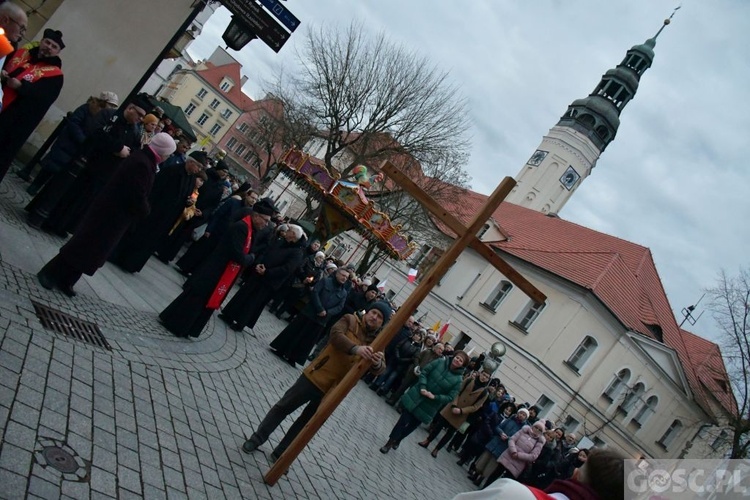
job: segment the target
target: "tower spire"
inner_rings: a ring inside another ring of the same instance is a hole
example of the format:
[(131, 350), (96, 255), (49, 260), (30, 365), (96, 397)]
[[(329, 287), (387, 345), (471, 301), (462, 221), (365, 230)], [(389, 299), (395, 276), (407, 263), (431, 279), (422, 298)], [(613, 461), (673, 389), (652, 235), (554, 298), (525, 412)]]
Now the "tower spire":
[(671, 23), (671, 20), (679, 9), (681, 9), (681, 5), (678, 5), (667, 19), (664, 20), (662, 25), (653, 38), (654, 42), (664, 29), (665, 27)]
[(654, 48), (658, 37), (681, 7), (677, 6), (654, 36), (628, 50), (623, 60), (614, 68), (608, 70), (602, 77), (595, 89), (587, 96), (572, 102), (565, 113), (545, 137), (539, 147), (516, 177), (517, 184), (506, 201), (547, 213), (558, 213), (580, 184), (590, 174), (602, 152), (614, 139), (620, 124), (620, 115), (625, 106), (634, 98), (642, 76), (651, 66), (655, 57)]

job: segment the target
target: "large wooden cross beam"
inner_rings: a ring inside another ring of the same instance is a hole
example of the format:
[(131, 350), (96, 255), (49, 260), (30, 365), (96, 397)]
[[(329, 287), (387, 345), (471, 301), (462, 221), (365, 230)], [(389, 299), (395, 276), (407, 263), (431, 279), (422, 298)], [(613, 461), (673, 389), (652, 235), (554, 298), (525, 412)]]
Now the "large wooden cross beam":
[[(382, 352), (395, 336), (412, 312), (417, 308), (464, 250), (467, 246), (474, 249), (538, 304), (546, 300), (545, 296), (486, 245), (475, 236), (516, 184), (511, 177), (506, 177), (489, 197), (486, 204), (475, 216), (468, 227), (464, 227), (454, 216), (450, 214), (426, 193), (392, 164), (385, 162), (381, 167), (382, 171), (391, 176), (394, 182), (416, 199), (428, 210), (457, 234), (457, 238), (429, 271), (372, 343), (371, 348), (376, 352)], [(265, 483), (274, 485), (342, 401), (370, 367), (370, 362), (361, 359), (335, 387), (325, 395), (316, 413), (264, 476)]]

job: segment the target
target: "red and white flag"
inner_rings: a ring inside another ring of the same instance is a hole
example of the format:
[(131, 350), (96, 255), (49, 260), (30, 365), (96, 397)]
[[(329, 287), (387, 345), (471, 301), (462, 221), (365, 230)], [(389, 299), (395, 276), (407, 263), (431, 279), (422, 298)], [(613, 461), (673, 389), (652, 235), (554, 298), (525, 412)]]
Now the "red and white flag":
[(385, 281), (380, 282), (376, 285), (379, 291), (383, 292), (387, 283), (387, 279), (383, 280)]
[(413, 283), (416, 279), (418, 272), (418, 270), (413, 268), (410, 268), (408, 272), (408, 282)]
[(448, 330), (451, 324), (451, 320), (450, 318), (445, 322), (447, 323), (443, 324), (439, 331), (438, 336), (438, 340), (441, 341)]

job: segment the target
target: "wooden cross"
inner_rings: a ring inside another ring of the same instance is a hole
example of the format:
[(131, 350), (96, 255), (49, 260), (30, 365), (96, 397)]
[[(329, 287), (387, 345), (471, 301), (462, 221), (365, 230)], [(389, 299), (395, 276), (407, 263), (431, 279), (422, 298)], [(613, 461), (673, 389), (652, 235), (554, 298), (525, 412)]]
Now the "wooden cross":
[[(539, 304), (546, 300), (546, 296), (523, 277), (489, 247), (475, 236), (516, 184), (513, 178), (506, 177), (489, 197), (486, 204), (474, 218), (467, 228), (391, 163), (386, 161), (381, 167), (382, 171), (391, 177), (393, 181), (412, 196), (437, 218), (457, 234), (457, 238), (425, 276), (376, 338), (371, 345), (373, 352), (382, 352), (392, 340), (413, 311), (417, 308), (444, 275), (467, 246), (474, 249), (534, 301)], [(265, 483), (274, 485), (346, 396), (370, 367), (370, 362), (361, 359), (332, 390), (325, 395), (316, 413), (264, 476)]]

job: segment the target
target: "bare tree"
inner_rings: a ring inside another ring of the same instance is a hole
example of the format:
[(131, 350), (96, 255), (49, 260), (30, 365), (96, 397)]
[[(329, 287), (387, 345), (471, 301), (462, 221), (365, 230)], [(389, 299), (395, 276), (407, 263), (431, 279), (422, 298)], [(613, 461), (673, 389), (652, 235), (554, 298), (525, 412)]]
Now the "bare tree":
[[(269, 87), (270, 92), (283, 103), (286, 117), (280, 125), (289, 136), (301, 131), (326, 143), (323, 158), (328, 168), (338, 170), (345, 179), (356, 165), (364, 164), (374, 170), (383, 160), (390, 160), (415, 180), (435, 199), (451, 194), (451, 190), (466, 186), (469, 179), (464, 169), (469, 147), (466, 102), (447, 74), (416, 53), (388, 39), (383, 33), (370, 36), (362, 24), (353, 23), (343, 30), (329, 27), (308, 31), (305, 45), (298, 55), (300, 65), (298, 71), (281, 73)], [(405, 230), (428, 234), (429, 218), (417, 203), (391, 183), (385, 182), (369, 192), (380, 208)], [(369, 245), (361, 268), (365, 269), (380, 256), (377, 246)], [(318, 213), (309, 206), (308, 211), (313, 217)]]
[(707, 290), (709, 298), (709, 307), (721, 331), (721, 346), (728, 373), (737, 404), (737, 413), (730, 416), (730, 426), (733, 430), (731, 458), (743, 459), (747, 457), (750, 444), (748, 433), (750, 429), (750, 342), (748, 338), (750, 322), (750, 268), (740, 269), (738, 276), (728, 276), (722, 269), (717, 279), (716, 286)]

